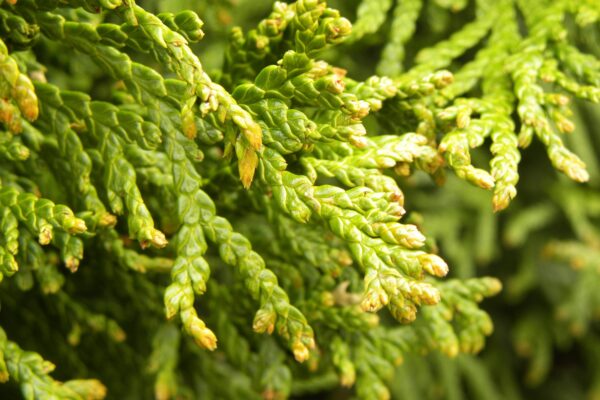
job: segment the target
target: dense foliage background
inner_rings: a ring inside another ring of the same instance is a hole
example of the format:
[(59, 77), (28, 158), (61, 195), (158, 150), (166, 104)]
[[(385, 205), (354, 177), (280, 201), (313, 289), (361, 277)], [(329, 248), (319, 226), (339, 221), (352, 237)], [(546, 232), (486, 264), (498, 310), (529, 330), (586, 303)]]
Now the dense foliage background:
[[(600, 399), (600, 157), (600, 106), (578, 98), (568, 106), (550, 96), (563, 90), (549, 80), (540, 84), (547, 114), (567, 146), (584, 161), (589, 178), (585, 183), (575, 182), (553, 168), (561, 169), (576, 180), (586, 180), (547, 154), (548, 144), (536, 139), (521, 154), (516, 198), (498, 207), (502, 197), (485, 188), (485, 178), (461, 172), (462, 165), (446, 154), (447, 174), (418, 172), (406, 176), (400, 164), (392, 175), (404, 193), (406, 214), (402, 221), (417, 225), (426, 237), (426, 250), (440, 255), (450, 266), (448, 278), (497, 277), (504, 289), (481, 306), (490, 316), (495, 328), (479, 355), (458, 353), (436, 343), (446, 339), (432, 334), (427, 344), (399, 340), (393, 343), (403, 363), (393, 368), (383, 355), (392, 348), (360, 348), (353, 330), (346, 338), (350, 348), (364, 349), (352, 358), (352, 374), (344, 369), (345, 345), (312, 351), (309, 360), (300, 365), (290, 353), (288, 339), (251, 332), (258, 302), (244, 291), (244, 283), (221, 260), (224, 246), (209, 246), (204, 257), (212, 269), (206, 295), (196, 297), (196, 308), (219, 340), (216, 352), (207, 352), (180, 333), (178, 323), (164, 323), (163, 295), (178, 248), (143, 249), (133, 241), (131, 221), (119, 217), (116, 228), (84, 237), (85, 255), (74, 275), (61, 266), (69, 247), (59, 243), (43, 256), (32, 235), (23, 231), (19, 243), (20, 271), (0, 284), (0, 325), (22, 349), (35, 351), (58, 366), (51, 376), (63, 382), (75, 378), (97, 378), (108, 388), (108, 399), (167, 398), (235, 399), (318, 398), (331, 399), (387, 397), (387, 391), (377, 386), (380, 378), (395, 399)], [(326, 4), (354, 23), (353, 33), (344, 41), (323, 50), (317, 57), (347, 71), (347, 77), (361, 82), (376, 74), (402, 79), (412, 79), (420, 50), (440, 43), (428, 57), (449, 60), (434, 70), (445, 69), (468, 82), (473, 72), (475, 81), (456, 97), (485, 98), (487, 89), (475, 83), (492, 70), (507, 78), (511, 72), (501, 55), (484, 53), (495, 41), (488, 31), (498, 16), (487, 9), (513, 8), (513, 1), (415, 0), (331, 1)], [(351, 315), (323, 314), (326, 288), (337, 297), (359, 294), (357, 273), (330, 272), (352, 260), (345, 244), (322, 227), (312, 231), (282, 214), (262, 197), (257, 177), (249, 192), (240, 182), (235, 161), (222, 162), (222, 146), (212, 125), (199, 134), (204, 161), (197, 166), (203, 189), (217, 205), (218, 213), (245, 235), (274, 272), (291, 299), (315, 326), (318, 347), (349, 323), (368, 324), (373, 321)], [(0, 37), (34, 82), (40, 70), (49, 83), (63, 90), (80, 91), (137, 113), (130, 92), (75, 40), (63, 40), (38, 31), (24, 36), (13, 13), (32, 23), (33, 16), (19, 10), (37, 2), (31, 1), (0, 1)], [(526, 54), (540, 44), (526, 38), (564, 28), (568, 42), (587, 55), (568, 65), (568, 75), (587, 80), (590, 94), (575, 87), (576, 96), (597, 102), (600, 98), (600, 6), (597, 1), (554, 0), (517, 1), (513, 12), (523, 38), (511, 44), (510, 52)], [(135, 3), (154, 14), (192, 9), (203, 19), (205, 39), (190, 45), (212, 79), (231, 92), (239, 82), (234, 72), (228, 40), (232, 27), (239, 26), (247, 33), (273, 10), (271, 0), (139, 0)], [(25, 128), (23, 142), (36, 157), (17, 162), (3, 139), (1, 181), (70, 206), (75, 211), (87, 210), (70, 190), (77, 172), (61, 174), (68, 162), (55, 142), (35, 148), (36, 136)], [(164, 153), (136, 152), (135, 140), (124, 149), (137, 174), (137, 184), (158, 228), (170, 239), (177, 233), (177, 194), (169, 191), (174, 179), (159, 165), (170, 162)], [(383, 99), (382, 111), (363, 120), (369, 136), (405, 134), (427, 120), (426, 113), (411, 117), (393, 97)], [(66, 6), (53, 12), (73, 21), (123, 23), (113, 12), (95, 14)], [(125, 47), (123, 52), (169, 79), (178, 75), (149, 53)], [(42, 385), (26, 374), (45, 376), (43, 365), (0, 386), (0, 398), (20, 398), (18, 382)], [(486, 170), (493, 157), (492, 132), (471, 152), (472, 164)], [(96, 152), (89, 150), (92, 182), (100, 182), (107, 166), (101, 145)], [(443, 52), (455, 44), (447, 40), (465, 28), (474, 30), (471, 44), (451, 56)], [(550, 18), (543, 33), (530, 28), (560, 3), (564, 6), (558, 23)], [(52, 133), (52, 115), (43, 109), (37, 127), (43, 135)], [(89, 399), (104, 392), (96, 381), (74, 391)], [(299, 154), (289, 152), (286, 159), (292, 173), (305, 174)], [(508, 110), (517, 133), (525, 125), (521, 109)], [(382, 310), (379, 325), (395, 330), (400, 324)], [(35, 87), (42, 103), (52, 104), (58, 94)], [(414, 335), (427, 335), (428, 320), (420, 320), (419, 310)], [(357, 376), (356, 389), (339, 387), (349, 376)], [(438, 115), (439, 137), (451, 131)], [(474, 342), (482, 339), (487, 328), (475, 327)], [(297, 267), (298, 252), (310, 254), (298, 264), (321, 267)], [(101, 199), (110, 198), (102, 185), (98, 185)], [(353, 290), (338, 289), (345, 279)], [(329, 318), (335, 327), (320, 328)], [(71, 120), (71, 129), (85, 131)]]

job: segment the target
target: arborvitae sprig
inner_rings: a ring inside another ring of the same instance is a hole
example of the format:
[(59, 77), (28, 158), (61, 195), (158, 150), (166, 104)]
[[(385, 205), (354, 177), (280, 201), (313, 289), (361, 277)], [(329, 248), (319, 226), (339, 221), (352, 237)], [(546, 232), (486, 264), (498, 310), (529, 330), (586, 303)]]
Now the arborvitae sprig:
[[(415, 58), (416, 66), (397, 79), (402, 83), (426, 74), (436, 69), (450, 66), (451, 62), (473, 47), (480, 46), (473, 60), (456, 69), (454, 82), (441, 91), (441, 98), (434, 95), (431, 101), (402, 103), (400, 116), (412, 109), (417, 119), (431, 121), (426, 125), (420, 124), (422, 130), (417, 132), (442, 138), (440, 148), (446, 155), (446, 159), (460, 177), (485, 188), (494, 188), (494, 210), (503, 210), (516, 195), (517, 169), (520, 157), (511, 133), (517, 129), (510, 120), (513, 107), (519, 113), (521, 124), (518, 144), (527, 148), (535, 133), (547, 148), (549, 157), (555, 167), (576, 181), (586, 181), (588, 177), (584, 163), (566, 148), (555, 128), (561, 132), (573, 130), (568, 109), (562, 110), (568, 101), (566, 95), (545, 95), (541, 82), (552, 82), (576, 97), (597, 102), (598, 80), (597, 57), (582, 52), (567, 42), (567, 32), (562, 24), (572, 6), (567, 2), (555, 2), (548, 8), (543, 1), (535, 7), (519, 2), (477, 2), (474, 20), (455, 33), (447, 40), (420, 51)], [(491, 174), (472, 165), (467, 149), (481, 146), (487, 136), (491, 136), (494, 143), (490, 150), (494, 155)], [(460, 96), (477, 88), (480, 82), (484, 98), (468, 106)], [(521, 41), (516, 22), (515, 9), (523, 12), (529, 33), (525, 39)], [(391, 101), (384, 115), (399, 111)], [(437, 123), (431, 113), (444, 121), (455, 119), (455, 124)], [(455, 104), (437, 113), (437, 108), (450, 102)], [(397, 36), (392, 34), (393, 28), (390, 32), (392, 42), (387, 45), (385, 55)], [(505, 71), (510, 73), (512, 80), (507, 80)], [(513, 43), (522, 42), (516, 49)], [(413, 20), (418, 18), (407, 12)], [(400, 63), (390, 63), (390, 68)], [(434, 132), (440, 128), (441, 135)]]
[(55, 381), (49, 374), (56, 368), (53, 364), (43, 359), (36, 353), (24, 351), (15, 343), (7, 339), (6, 332), (0, 328), (0, 343), (2, 359), (0, 363), (0, 380), (5, 381), (10, 379), (19, 383), (23, 397), (27, 400), (51, 398), (78, 399), (103, 399), (106, 394), (106, 387), (96, 380), (72, 380), (65, 382)]
[(178, 360), (178, 353), (180, 345), (180, 334), (174, 326), (170, 324), (166, 324), (158, 329), (153, 339), (153, 351), (150, 357), (148, 368), (149, 372), (156, 375), (154, 390), (155, 398), (159, 400), (168, 399), (174, 397), (178, 392), (178, 381), (176, 371)]
[(361, 2), (357, 10), (357, 17), (352, 27), (352, 33), (349, 39), (350, 41), (359, 39), (366, 35), (377, 31), (385, 21), (386, 15), (392, 4), (392, 0), (385, 0), (381, 1), (373, 0), (366, 0)]
[(411, 37), (414, 33), (417, 19), (423, 4), (422, 0), (407, 0), (398, 2), (394, 9), (392, 23), (390, 29), (390, 41), (385, 45), (377, 68), (377, 72), (382, 75), (391, 76), (397, 76), (402, 72), (405, 55), (405, 44)]
[(10, 132), (17, 134), (22, 131), (21, 115), (26, 119), (30, 121), (35, 120), (39, 114), (38, 105), (38, 100), (35, 94), (32, 83), (28, 76), (22, 73), (19, 69), (17, 62), (9, 54), (6, 46), (4, 42), (0, 40), (0, 70), (1, 76), (0, 92), (3, 99), (0, 105), (0, 120)]

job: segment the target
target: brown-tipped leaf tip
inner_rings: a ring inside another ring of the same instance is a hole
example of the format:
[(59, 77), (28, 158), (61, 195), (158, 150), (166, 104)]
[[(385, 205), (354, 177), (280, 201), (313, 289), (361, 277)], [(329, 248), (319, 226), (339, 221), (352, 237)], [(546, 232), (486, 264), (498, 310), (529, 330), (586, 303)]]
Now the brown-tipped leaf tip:
[(301, 363), (309, 359), (309, 351), (307, 347), (299, 341), (297, 341), (292, 345), (292, 349), (294, 356), (296, 360), (297, 361)]
[(104, 213), (99, 219), (99, 225), (103, 227), (112, 227), (116, 225), (117, 219), (115, 215), (108, 213)]
[(166, 246), (168, 242), (165, 236), (161, 231), (155, 230), (152, 236), (152, 240), (151, 241), (152, 245), (153, 245), (158, 248), (162, 248)]
[(85, 232), (87, 229), (85, 222), (81, 219), (76, 218), (72, 226), (69, 230), (69, 233), (74, 234), (79, 234)]
[(250, 148), (246, 148), (241, 159), (239, 161), (238, 165), (240, 177), (244, 188), (248, 189), (251, 185), (258, 162), (258, 157), (255, 151)]

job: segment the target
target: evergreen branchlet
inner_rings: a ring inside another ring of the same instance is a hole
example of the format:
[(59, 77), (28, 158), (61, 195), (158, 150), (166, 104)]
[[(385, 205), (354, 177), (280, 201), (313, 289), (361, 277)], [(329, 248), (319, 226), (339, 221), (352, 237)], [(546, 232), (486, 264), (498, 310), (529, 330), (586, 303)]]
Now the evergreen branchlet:
[[(402, 362), (468, 374), (481, 394), (490, 378), (476, 373), (481, 361), (468, 355), (480, 352), (493, 329), (492, 318), (478, 304), (502, 290), (500, 280), (476, 274), (473, 265), (491, 263), (502, 249), (496, 241), (498, 220), (506, 217), (504, 245), (523, 251), (523, 263), (507, 282), (508, 296), (517, 299), (537, 287), (530, 259), (569, 264), (574, 288), (557, 290), (548, 303), (569, 334), (600, 355), (600, 338), (581, 339), (600, 315), (598, 276), (600, 198), (595, 190), (600, 176), (591, 133), (582, 132), (579, 100), (600, 103), (600, 48), (581, 44), (577, 36), (592, 29), (599, 36), (600, 4), (594, 1), (546, 0), (362, 0), (354, 11), (354, 23), (323, 0), (275, 1), (266, 17), (245, 31), (238, 25), (225, 34), (217, 27), (231, 19), (228, 1), (197, 0), (206, 17), (190, 10), (167, 11), (156, 0), (0, 0), (0, 301), (0, 381), (18, 384), (24, 399), (101, 399), (106, 397), (277, 399), (346, 386), (362, 399), (388, 399), (400, 393), (391, 380)], [(590, 182), (584, 189), (561, 177), (546, 202), (529, 205), (529, 198), (511, 208), (524, 177), (521, 159), (535, 139), (541, 143), (553, 167), (575, 182)], [(527, 380), (538, 383), (548, 373), (552, 348), (560, 340), (547, 330), (548, 311), (515, 321), (516, 352), (532, 360)], [(564, 225), (566, 220), (573, 239), (536, 237), (538, 228)], [(62, 360), (74, 379), (60, 382), (49, 376), (55, 366), (40, 356)], [(360, 60), (361, 45), (381, 52), (377, 60)], [(433, 44), (415, 37), (420, 29), (439, 39)]]

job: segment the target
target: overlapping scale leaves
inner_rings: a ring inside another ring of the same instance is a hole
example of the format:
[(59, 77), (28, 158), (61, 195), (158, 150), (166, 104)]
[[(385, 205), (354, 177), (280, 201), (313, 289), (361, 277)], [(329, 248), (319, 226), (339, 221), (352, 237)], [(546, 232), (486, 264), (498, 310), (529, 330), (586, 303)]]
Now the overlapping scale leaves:
[[(360, 399), (389, 398), (388, 382), (397, 364), (411, 354), (438, 351), (452, 357), (480, 351), (492, 329), (491, 319), (477, 304), (501, 289), (496, 278), (442, 279), (450, 270), (405, 202), (403, 186), (415, 178), (441, 183), (448, 166), (460, 178), (494, 192), (493, 209), (503, 210), (516, 195), (520, 151), (536, 137), (543, 143), (554, 166), (577, 182), (589, 179), (583, 162), (565, 147), (560, 135), (573, 131), (567, 95), (598, 102), (599, 61), (571, 45), (561, 23), (568, 13), (580, 12), (582, 25), (598, 18), (561, 0), (548, 7), (540, 0), (532, 7), (508, 0), (475, 2), (475, 18), (447, 39), (416, 54), (414, 66), (403, 73), (406, 49), (426, 1), (362, 1), (353, 24), (322, 0), (275, 2), (270, 13), (252, 29), (235, 28), (228, 34), (221, 71), (209, 74), (199, 56), (204, 24), (194, 11), (153, 13), (151, 2), (110, 0), (0, 0), (0, 164), (0, 277), (5, 278), (0, 297), (11, 313), (0, 332), (0, 380), (18, 383), (25, 398), (102, 399), (107, 392), (147, 394), (151, 386), (157, 399), (197, 397), (277, 399), (317, 389), (321, 383), (310, 376), (334, 377), (326, 385), (353, 387)], [(122, 362), (126, 371), (142, 361), (148, 372), (129, 386), (105, 370), (106, 387), (95, 379), (52, 380), (53, 365), (13, 342), (25, 324), (54, 332), (47, 337), (57, 342), (50, 355), (69, 359), (67, 369), (87, 376), (107, 366), (116, 354), (136, 355)], [(389, 14), (394, 16), (376, 75), (360, 80), (331, 60), (328, 51), (368, 39), (379, 31)], [(491, 138), (491, 172), (472, 165), (470, 149), (481, 146)], [(91, 359), (84, 333), (108, 339), (107, 350)], [(474, 59), (455, 72), (453, 61), (475, 47)], [(459, 11), (466, 7), (466, 1), (437, 2), (439, 7)], [(516, 17), (517, 8), (523, 14), (528, 36), (522, 40)], [(573, 244), (554, 245), (552, 254), (567, 257)], [(32, 310), (20, 320), (19, 308)], [(81, 79), (65, 78), (70, 70)], [(75, 275), (58, 269), (62, 263)], [(478, 88), (483, 95), (469, 97)]]

